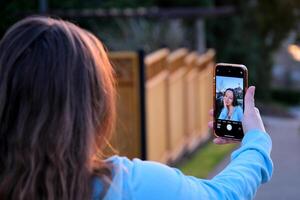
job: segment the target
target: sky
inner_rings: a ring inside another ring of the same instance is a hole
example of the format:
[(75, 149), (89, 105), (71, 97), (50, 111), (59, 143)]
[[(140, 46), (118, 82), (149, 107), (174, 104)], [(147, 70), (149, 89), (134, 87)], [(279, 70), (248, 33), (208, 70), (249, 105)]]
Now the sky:
[(233, 89), (239, 86), (242, 88), (243, 88), (243, 80), (242, 78), (230, 77), (221, 76), (217, 76), (216, 79), (216, 90), (218, 93), (221, 89), (222, 92), (228, 88), (233, 88)]

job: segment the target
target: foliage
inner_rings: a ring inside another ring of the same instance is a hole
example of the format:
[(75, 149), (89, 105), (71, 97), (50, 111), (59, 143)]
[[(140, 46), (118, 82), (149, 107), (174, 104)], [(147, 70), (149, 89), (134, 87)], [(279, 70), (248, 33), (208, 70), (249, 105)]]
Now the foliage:
[[(48, 0), (48, 10), (63, 9), (105, 8), (117, 7), (122, 8), (150, 7), (154, 6), (165, 7), (183, 7), (204, 6), (208, 7), (232, 5), (236, 6), (237, 12), (232, 16), (212, 18), (206, 19), (205, 23), (207, 43), (208, 47), (216, 48), (217, 54), (217, 61), (227, 62), (242, 63), (246, 65), (249, 69), (250, 84), (255, 84), (258, 88), (257, 93), (261, 100), (268, 100), (270, 97), (270, 86), (272, 62), (271, 55), (277, 49), (281, 42), (291, 30), (295, 28), (298, 19), (295, 13), (300, 10), (300, 1), (294, 0), (251, 0), (247, 1), (241, 0), (224, 0), (220, 1), (210, 0), (146, 0), (142, 1), (136, 0), (92, 0), (88, 1), (80, 0)], [(193, 23), (194, 25), (194, 20), (185, 20), (182, 25), (184, 38), (176, 31), (177, 36), (173, 33), (168, 32), (169, 25), (162, 20), (133, 19), (135, 20), (113, 19), (106, 20), (94, 19), (76, 19), (76, 23), (95, 32), (101, 38), (111, 46), (111, 49), (123, 49), (127, 48), (132, 49), (143, 47), (149, 50), (163, 46), (185, 46), (192, 48), (196, 46)], [(1, 9), (0, 14), (0, 38), (9, 26), (21, 18), (20, 12), (29, 11), (37, 11), (33, 13), (38, 13), (38, 0), (31, 1), (21, 0), (1, 0), (0, 5)]]
[(213, 6), (213, 1), (211, 0), (153, 0), (153, 4), (158, 6), (161, 7), (187, 7), (204, 6)]
[(286, 105), (299, 105), (300, 103), (300, 91), (289, 89), (284, 89), (276, 88), (271, 90), (271, 94), (272, 100), (283, 104)]
[(269, 0), (251, 1), (238, 0), (232, 1), (225, 1), (225, 3), (234, 4), (238, 10), (237, 15), (224, 18), (212, 19), (206, 21), (207, 31), (208, 46), (215, 48), (218, 53), (218, 60), (224, 62), (244, 63), (249, 69), (250, 84), (256, 85), (259, 89), (257, 94), (260, 99), (264, 100), (268, 100), (270, 96), (271, 69), (273, 64), (271, 57), (273, 52), (278, 48), (282, 41), (287, 35), (291, 29), (293, 29), (297, 21), (297, 18), (294, 13), (295, 8), (300, 8), (300, 3), (295, 0), (289, 0), (285, 1), (281, 0), (267, 1)]
[(0, 2), (0, 38), (3, 36), (8, 27), (20, 19), (21, 19), (21, 16), (18, 16), (18, 13), (23, 10), (37, 10), (37, 2), (33, 1), (22, 0), (14, 1), (7, 0), (3, 0), (1, 1)]
[(142, 1), (138, 0), (91, 0), (87, 1), (81, 0), (62, 0), (64, 1), (55, 0), (49, 1), (49, 7), (52, 9), (67, 9), (65, 8), (72, 9), (93, 8), (134, 8), (139, 7), (148, 6), (152, 5), (152, 0), (146, 0)]

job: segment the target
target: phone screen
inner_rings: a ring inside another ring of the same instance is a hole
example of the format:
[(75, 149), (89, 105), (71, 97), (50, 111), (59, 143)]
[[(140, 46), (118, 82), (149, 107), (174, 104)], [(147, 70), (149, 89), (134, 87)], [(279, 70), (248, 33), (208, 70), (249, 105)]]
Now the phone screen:
[(226, 66), (216, 66), (215, 87), (215, 131), (218, 136), (242, 140), (243, 136), (242, 124), (241, 122), (243, 118), (244, 108), (245, 79), (246, 72), (243, 68)]

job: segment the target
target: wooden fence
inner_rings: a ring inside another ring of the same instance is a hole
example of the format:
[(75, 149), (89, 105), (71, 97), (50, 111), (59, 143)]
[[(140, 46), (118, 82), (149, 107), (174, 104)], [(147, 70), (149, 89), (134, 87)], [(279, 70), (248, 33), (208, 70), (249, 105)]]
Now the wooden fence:
[(163, 49), (146, 56), (145, 60), (146, 72), (147, 76), (146, 85), (146, 125), (147, 155), (147, 159), (163, 162), (167, 162), (168, 150), (168, 107), (167, 109), (168, 101), (168, 87), (167, 83), (169, 75), (169, 71), (167, 67), (167, 60), (169, 53), (169, 49)]
[(198, 144), (207, 140), (210, 135), (207, 126), (209, 119), (208, 110), (212, 108), (213, 82), (213, 71), (215, 52), (209, 49), (205, 54), (200, 55), (195, 52), (190, 52), (186, 49), (182, 48), (171, 52), (167, 49), (161, 49), (145, 56), (140, 52), (111, 52), (110, 57), (116, 72), (118, 81), (117, 120), (117, 127), (111, 143), (118, 150), (119, 154), (132, 158), (137, 157), (142, 159), (153, 160), (165, 163), (172, 162), (179, 158), (185, 151), (193, 151)]

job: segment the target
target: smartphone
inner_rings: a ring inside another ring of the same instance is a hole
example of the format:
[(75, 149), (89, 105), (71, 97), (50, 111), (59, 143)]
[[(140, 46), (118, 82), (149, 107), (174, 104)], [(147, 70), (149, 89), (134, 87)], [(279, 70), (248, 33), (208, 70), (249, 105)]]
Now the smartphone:
[(244, 135), (242, 127), (242, 122), (244, 110), (244, 100), (245, 92), (248, 86), (248, 71), (245, 65), (237, 64), (223, 63), (219, 63), (215, 65), (214, 74), (214, 100), (214, 132), (216, 137), (229, 138), (233, 140), (242, 140)]

